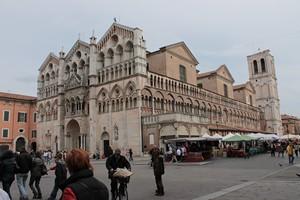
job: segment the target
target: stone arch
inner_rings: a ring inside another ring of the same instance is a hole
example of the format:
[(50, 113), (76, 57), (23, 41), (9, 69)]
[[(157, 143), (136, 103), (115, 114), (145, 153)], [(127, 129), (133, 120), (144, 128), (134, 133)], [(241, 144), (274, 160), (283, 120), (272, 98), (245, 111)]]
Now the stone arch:
[(111, 152), (110, 151), (111, 147), (110, 146), (110, 136), (108, 132), (106, 131), (105, 131), (101, 133), (101, 138), (100, 136), (101, 144), (101, 150), (102, 150), (105, 157), (108, 157), (109, 156)]
[(80, 130), (81, 132), (80, 126), (77, 120), (73, 119), (67, 123), (66, 130), (68, 138), (67, 141), (67, 145), (68, 149), (79, 148), (83, 147), (80, 145), (82, 144), (80, 134)]
[(128, 96), (136, 94), (136, 85), (133, 81), (129, 81), (126, 85), (125, 90), (125, 95), (129, 95)]
[(168, 126), (163, 126), (160, 130), (160, 137), (171, 136), (176, 136), (177, 131), (176, 130), (174, 126), (172, 125), (166, 125)]
[(22, 151), (24, 149), (26, 150), (27, 149), (28, 141), (24, 136), (19, 136), (15, 138), (14, 143), (15, 147), (15, 151), (18, 152)]
[(121, 87), (117, 84), (115, 84), (112, 88), (110, 92), (110, 98), (117, 98), (123, 96), (123, 92)]

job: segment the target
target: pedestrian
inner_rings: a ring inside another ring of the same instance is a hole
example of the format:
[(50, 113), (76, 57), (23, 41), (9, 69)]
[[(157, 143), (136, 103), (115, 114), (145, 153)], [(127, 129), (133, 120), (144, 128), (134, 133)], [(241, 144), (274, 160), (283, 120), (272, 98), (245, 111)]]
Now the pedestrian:
[(271, 146), (271, 157), (275, 157), (275, 152), (276, 148), (274, 143), (272, 143)]
[(35, 157), (33, 158), (31, 171), (31, 175), (29, 183), (29, 185), (31, 189), (34, 196), (33, 195), (33, 199), (42, 199), (42, 195), (41, 190), (39, 184), (40, 186), (40, 181), (43, 174), (42, 173), (43, 168), (44, 164), (43, 159), (42, 161), (42, 156), (41, 152), (37, 151), (35, 154)]
[(181, 154), (182, 160), (183, 161), (186, 155), (186, 149), (184, 145), (182, 145), (181, 150), (182, 156)]
[(0, 166), (0, 180), (2, 181), (3, 189), (8, 195), (11, 200), (11, 196), (10, 189), (12, 184), (15, 179), (16, 165), (16, 161), (14, 153), (10, 150), (7, 150), (2, 154)]
[(0, 188), (0, 200), (10, 200), (11, 199), (7, 193), (3, 190)]
[(290, 144), (288, 145), (286, 150), (288, 155), (289, 160), (289, 164), (293, 164), (294, 158), (294, 149), (292, 143), (288, 143)]
[(94, 177), (91, 164), (90, 163), (89, 156), (87, 152), (81, 149), (74, 149), (66, 156), (66, 164), (71, 176), (60, 186), (63, 192), (61, 200), (109, 200), (109, 193), (107, 187), (101, 182)]
[(57, 193), (59, 189), (59, 185), (63, 183), (67, 178), (67, 170), (65, 164), (65, 163), (62, 159), (62, 154), (60, 153), (55, 156), (55, 166), (50, 168), (50, 170), (55, 170), (55, 179), (53, 188), (49, 198), (47, 199), (50, 200), (55, 200), (57, 195)]
[(178, 161), (182, 161), (182, 153), (180, 148), (178, 147), (176, 151), (177, 162)]
[(157, 189), (155, 195), (158, 196), (163, 196), (164, 194), (164, 189), (162, 181), (162, 176), (164, 173), (164, 160), (162, 156), (161, 157), (160, 152), (158, 148), (155, 148), (153, 152), (153, 167), (154, 173)]
[(133, 152), (131, 148), (129, 150), (129, 161), (133, 161)]
[(28, 174), (32, 166), (32, 158), (29, 153), (24, 149), (23, 147), (20, 153), (16, 158), (16, 174), (17, 184), (20, 194), (20, 200), (28, 200), (28, 193), (26, 187), (26, 183), (28, 176)]
[(295, 152), (296, 157), (298, 158), (299, 149), (299, 145), (297, 141), (294, 146)]
[[(116, 198), (118, 186), (118, 182), (117, 178), (113, 176), (117, 168), (126, 168), (130, 171), (131, 170), (131, 166), (126, 157), (121, 155), (121, 151), (120, 149), (116, 149), (114, 154), (109, 157), (108, 158), (106, 161), (106, 167), (108, 171), (108, 176), (110, 180), (111, 178), (111, 192), (113, 199)], [(120, 189), (122, 192), (124, 187), (121, 183), (120, 185)]]

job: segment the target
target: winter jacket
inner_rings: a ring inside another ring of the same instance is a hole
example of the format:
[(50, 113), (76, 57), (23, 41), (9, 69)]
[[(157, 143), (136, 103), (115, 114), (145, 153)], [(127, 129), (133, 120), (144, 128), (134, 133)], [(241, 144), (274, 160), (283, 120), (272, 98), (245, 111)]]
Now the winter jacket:
[(44, 163), (42, 159), (37, 157), (35, 157), (34, 159), (33, 157), (31, 172), (31, 176), (36, 177), (41, 177), (42, 175), (42, 166)]
[(164, 174), (164, 161), (162, 156), (158, 156), (155, 158), (154, 156), (153, 162), (153, 166), (154, 174), (155, 176), (159, 176)]
[(55, 184), (58, 185), (62, 184), (67, 178), (67, 171), (66, 166), (64, 162), (65, 161), (60, 160), (56, 161), (56, 166), (50, 169), (53, 170), (55, 169), (55, 176), (56, 176), (55, 180)]
[(130, 170), (131, 168), (130, 164), (126, 158), (123, 156), (121, 154), (119, 158), (118, 161), (115, 155), (115, 154), (111, 155), (111, 156), (107, 158), (106, 163), (106, 168), (108, 169), (109, 173), (109, 177), (110, 179), (112, 174), (110, 173), (112, 169), (115, 170), (118, 168), (126, 168)]
[(60, 187), (63, 191), (62, 198), (60, 199), (65, 200), (108, 200), (109, 198), (109, 193), (107, 188), (104, 184), (93, 177), (93, 173), (92, 171), (88, 169), (84, 169), (71, 175)]
[(32, 158), (29, 153), (28, 154), (25, 150), (24, 152), (22, 152), (18, 155), (16, 159), (17, 167), (17, 173), (16, 171), (17, 175), (19, 173), (27, 173), (31, 170), (32, 166)]
[(3, 154), (1, 160), (2, 158), (0, 165), (0, 173), (1, 175), (0, 180), (2, 180), (4, 182), (13, 182), (15, 179), (16, 166), (16, 162), (15, 157), (12, 151), (8, 151)]

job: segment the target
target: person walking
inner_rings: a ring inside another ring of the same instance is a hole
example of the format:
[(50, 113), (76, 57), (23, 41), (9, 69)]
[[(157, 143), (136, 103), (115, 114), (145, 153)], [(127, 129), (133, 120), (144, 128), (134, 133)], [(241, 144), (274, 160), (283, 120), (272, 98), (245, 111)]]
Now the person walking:
[(60, 153), (55, 156), (55, 166), (50, 168), (50, 170), (55, 170), (55, 179), (53, 188), (49, 198), (47, 199), (50, 200), (55, 200), (57, 195), (57, 193), (59, 189), (59, 185), (63, 183), (67, 178), (67, 170), (65, 164), (66, 163), (62, 160), (62, 156), (63, 157), (61, 153)]
[(289, 164), (293, 164), (294, 158), (294, 149), (292, 143), (288, 143), (290, 144), (288, 145), (286, 150), (288, 155), (289, 163)]
[[(106, 167), (108, 171), (109, 178), (111, 179), (111, 191), (113, 199), (115, 200), (118, 187), (118, 185), (117, 178), (113, 176), (117, 168), (126, 168), (130, 171), (131, 170), (131, 166), (126, 157), (121, 155), (121, 151), (120, 149), (116, 149), (114, 154), (109, 157), (106, 161)], [(123, 191), (122, 187), (124, 186), (120, 185), (121, 190)]]
[(182, 154), (181, 149), (179, 146), (176, 151), (177, 162), (178, 161), (182, 161)]
[[(33, 199), (42, 199), (42, 195), (41, 191), (40, 186), (39, 186), (42, 175), (42, 168), (44, 164), (43, 160), (42, 159), (42, 155), (40, 151), (36, 152), (35, 156), (33, 159), (31, 171), (31, 175), (29, 183), (29, 185), (31, 189), (34, 196), (33, 195)], [(35, 188), (34, 186), (35, 184)]]
[(90, 163), (89, 156), (87, 152), (81, 149), (74, 149), (66, 156), (66, 164), (71, 176), (60, 186), (63, 192), (61, 200), (109, 200), (109, 193), (107, 187), (101, 182), (94, 177), (91, 164)]
[(10, 189), (12, 184), (15, 179), (16, 166), (16, 162), (14, 153), (10, 150), (7, 150), (2, 154), (0, 166), (0, 180), (2, 181), (3, 189), (8, 195), (10, 199), (12, 199), (11, 196)]
[(131, 148), (129, 150), (129, 161), (133, 161), (133, 152)]
[(20, 200), (28, 200), (28, 193), (26, 187), (26, 183), (28, 176), (28, 174), (32, 166), (32, 158), (28, 152), (23, 148), (20, 153), (16, 158), (16, 173), (17, 185), (19, 190), (20, 196)]
[(162, 176), (164, 173), (164, 162), (163, 158), (160, 154), (160, 152), (158, 148), (155, 148), (153, 152), (153, 167), (154, 173), (157, 189), (155, 195), (158, 196), (163, 196), (164, 194), (164, 189), (162, 181)]

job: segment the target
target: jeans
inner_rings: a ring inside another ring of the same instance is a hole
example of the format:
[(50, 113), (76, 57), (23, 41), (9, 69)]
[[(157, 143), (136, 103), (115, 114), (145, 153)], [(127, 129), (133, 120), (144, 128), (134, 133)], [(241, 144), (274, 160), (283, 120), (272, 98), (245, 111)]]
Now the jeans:
[[(37, 196), (41, 197), (41, 192), (39, 184), (40, 184), (41, 177), (39, 176), (31, 176), (30, 178), (29, 185), (35, 197), (39, 197)], [(35, 183), (35, 189), (33, 185), (33, 184)]]
[(19, 190), (20, 196), (20, 198), (24, 199), (28, 199), (28, 194), (26, 188), (26, 181), (28, 177), (28, 174), (26, 173), (18, 173), (20, 174), (16, 174), (17, 184)]
[(55, 183), (52, 191), (49, 198), (47, 199), (50, 200), (55, 200), (57, 195), (57, 193), (59, 189), (58, 184)]
[(292, 155), (287, 156), (289, 157), (289, 164), (293, 164), (294, 160), (294, 156)]
[(12, 198), (11, 199), (10, 189), (11, 185), (13, 182), (14, 181), (10, 181), (8, 182), (4, 181), (3, 183), (2, 181), (3, 189), (9, 196), (11, 200)]

